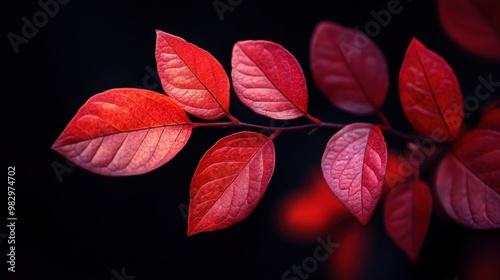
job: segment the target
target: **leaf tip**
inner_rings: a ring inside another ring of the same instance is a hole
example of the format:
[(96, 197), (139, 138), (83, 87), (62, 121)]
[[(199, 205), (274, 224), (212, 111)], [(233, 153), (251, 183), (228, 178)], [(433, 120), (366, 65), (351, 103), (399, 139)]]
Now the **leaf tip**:
[(197, 233), (199, 232), (196, 232), (193, 230), (189, 228), (188, 229), (186, 235), (188, 237), (192, 236)]
[(329, 21), (325, 20), (318, 22), (316, 26), (316, 27), (317, 30), (321, 30), (325, 28), (334, 27), (338, 26), (339, 24)]
[(63, 146), (61, 142), (62, 142), (61, 140), (61, 136), (59, 136), (52, 144), (50, 147), (51, 150), (56, 152), (64, 156), (64, 155), (60, 149), (61, 146)]
[(189, 218), (189, 212), (188, 215), (188, 220), (186, 236), (189, 237), (194, 235), (200, 232), (201, 231), (195, 229), (197, 228), (193, 226), (191, 220)]
[(410, 260), (414, 263), (412, 264), (416, 264), (417, 262), (417, 255), (409, 255)]
[(167, 33), (159, 29), (155, 29), (155, 33), (157, 37), (159, 37), (166, 34)]
[(424, 45), (421, 40), (420, 40), (416, 37), (412, 37), (411, 42), (413, 44)]
[(365, 216), (361, 216), (355, 215), (355, 216), (361, 226), (364, 227), (367, 225), (371, 218), (371, 214)]
[(425, 48), (425, 45), (419, 40), (415, 37), (412, 37), (412, 38), (409, 45), (408, 44), (408, 49), (417, 48), (422, 49), (420, 48)]
[(56, 140), (50, 147), (51, 150), (56, 151), (56, 145), (58, 141)]

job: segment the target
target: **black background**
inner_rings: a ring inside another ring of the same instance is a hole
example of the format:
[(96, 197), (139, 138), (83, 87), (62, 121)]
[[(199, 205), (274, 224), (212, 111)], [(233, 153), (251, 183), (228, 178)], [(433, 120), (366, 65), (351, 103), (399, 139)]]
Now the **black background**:
[[(309, 136), (305, 131), (285, 134), (276, 139), (276, 168), (266, 194), (252, 214), (245, 220), (227, 229), (186, 237), (187, 226), (178, 206), (188, 204), (190, 179), (202, 154), (219, 139), (239, 129), (201, 128), (195, 130), (185, 148), (169, 163), (145, 175), (117, 178), (99, 176), (72, 165), (49, 148), (82, 104), (94, 94), (116, 87), (148, 87), (159, 92), (164, 91), (149, 72), (156, 69), (154, 52), (157, 29), (179, 36), (211, 53), (229, 73), (232, 47), (238, 40), (261, 39), (279, 43), (293, 54), (302, 65), (309, 87), (309, 114), (324, 120), (341, 123), (360, 121), (379, 122), (376, 117), (356, 117), (334, 108), (313, 84), (309, 66), (309, 41), (315, 26), (321, 20), (333, 21), (346, 26), (363, 28), (374, 18), (370, 12), (386, 9), (388, 1), (243, 1), (232, 10), (224, 13), (222, 22), (211, 1), (111, 1), (101, 2), (73, 0), (59, 7), (58, 12), (15, 52), (7, 37), (9, 31), (21, 35), (24, 17), (30, 20), (41, 8), (36, 1), (10, 1), (2, 6), (4, 43), (3, 108), (3, 167), (16, 165), (16, 202), (18, 219), (16, 229), (16, 278), (6, 279), (111, 279), (123, 270), (138, 279), (281, 279), (283, 272), (310, 255), (318, 243), (300, 243), (285, 238), (277, 232), (274, 217), (279, 201), (301, 185), (307, 170), (319, 164), (324, 146), (334, 131), (319, 130)], [(435, 211), (417, 265), (413, 263), (394, 245), (385, 232), (379, 206), (368, 226), (373, 234), (364, 279), (461, 279), (465, 264), (486, 246), (499, 244), (498, 231), (477, 231), (458, 226), (439, 211), (439, 204), (435, 202)], [(401, 0), (402, 10), (373, 39), (385, 55), (389, 65), (391, 86), (383, 111), (398, 130), (411, 131), (400, 108), (397, 92), (397, 76), (408, 44), (413, 36), (446, 59), (455, 72), (465, 96), (473, 94), (478, 75), (498, 74), (499, 65), (464, 52), (445, 35), (439, 24), (435, 2)], [(268, 125), (270, 120), (258, 116), (242, 105), (232, 92), (231, 113), (242, 121)], [(330, 279), (325, 262), (308, 279)], [(6, 270), (6, 242), (4, 238), (1, 244), (2, 276)], [(53, 165), (63, 165), (72, 170), (58, 176)], [(402, 145), (399, 141), (387, 136), (388, 145)], [(478, 115), (478, 110), (466, 122), (472, 126)], [(430, 180), (430, 173), (422, 175)]]

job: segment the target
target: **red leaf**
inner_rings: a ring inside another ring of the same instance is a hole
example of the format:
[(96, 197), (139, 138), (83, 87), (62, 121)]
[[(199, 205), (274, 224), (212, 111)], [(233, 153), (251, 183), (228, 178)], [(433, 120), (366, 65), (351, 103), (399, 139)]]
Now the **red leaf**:
[[(500, 268), (498, 264), (500, 263), (500, 240), (494, 233), (490, 235), (479, 235), (479, 238), (473, 240), (475, 241), (469, 241), (464, 250), (465, 254), (461, 254), (461, 260), (457, 266), (460, 267), (459, 274), (461, 275), (460, 279), (469, 280), (496, 280), (500, 279)], [(465, 247), (463, 244), (461, 247)]]
[(383, 193), (386, 194), (393, 189), (397, 188), (402, 184), (409, 180), (415, 180), (419, 177), (420, 169), (425, 168), (426, 162), (434, 163), (434, 158), (440, 155), (434, 152), (437, 150), (433, 141), (429, 139), (424, 142), (417, 144), (410, 142), (407, 145), (407, 150), (401, 153), (393, 149), (388, 149), (388, 156), (386, 172), (384, 178)]
[(129, 88), (116, 88), (92, 96), (79, 110), (53, 145), (51, 148), (81, 167), (95, 173), (111, 176), (125, 176), (145, 173), (157, 168), (169, 161), (185, 146), (191, 134), (191, 123), (183, 110), (167, 96), (148, 90)]
[(427, 48), (415, 38), (413, 38), (406, 52), (405, 58), (400, 71), (399, 78), (399, 94), (403, 110), (406, 117), (415, 129), (419, 132), (439, 142), (450, 141), (456, 138), (461, 133), (464, 112), (462, 96), (458, 81), (453, 71), (444, 59)]
[(500, 180), (500, 133), (495, 131), (478, 129), (469, 131), (462, 135), (453, 146), (453, 152), (446, 155), (438, 167), (435, 184), (438, 197), (444, 209), (449, 216), (458, 223), (464, 226), (477, 229), (483, 229), (500, 228), (500, 194), (498, 193)]
[(188, 216), (188, 235), (206, 231), (211, 231), (226, 228), (244, 219), (253, 211), (265, 192), (274, 170), (275, 160), (275, 151), (271, 138), (258, 133), (250, 132), (239, 132), (223, 138), (208, 150), (200, 161), (192, 180), (190, 190), (190, 202)]
[(402, 251), (415, 263), (426, 235), (432, 211), (432, 196), (426, 184), (414, 176), (412, 176), (388, 193), (384, 202), (384, 220), (385, 228), (389, 236)]
[(478, 176), (481, 180), (500, 194), (500, 132), (491, 130), (473, 129), (463, 134), (453, 145), (453, 151), (460, 161)]
[(308, 93), (305, 78), (302, 69), (295, 57), (280, 45), (269, 41), (260, 40), (256, 41), (249, 40), (237, 42), (234, 46), (232, 56), (232, 76), (233, 86), (236, 94), (242, 103), (257, 113), (274, 119), (285, 120), (294, 119), (306, 115), (308, 102)]
[(388, 67), (384, 55), (375, 43), (368, 37), (361, 32), (331, 22), (323, 21), (316, 26), (311, 41), (311, 49), (310, 58), (312, 74), (316, 84), (321, 91), (335, 106), (352, 113), (362, 115), (378, 112), (384, 103), (389, 87), (389, 78)]
[(372, 215), (381, 195), (387, 160), (387, 147), (383, 136), (379, 128), (371, 124), (359, 123), (355, 123), (346, 126), (335, 134), (329, 141), (324, 152), (322, 159), (322, 166), (323, 174), (331, 190), (347, 208), (359, 221), (363, 226), (367, 223)]
[(156, 53), (156, 59), (159, 75), (163, 88), (168, 95), (178, 102), (182, 109), (191, 114), (199, 118), (210, 120), (218, 119), (226, 115), (229, 116), (228, 110), (230, 101), (229, 80), (225, 71), (221, 64), (208, 52), (190, 43), (179, 37), (157, 30)]
[(369, 237), (373, 235), (370, 228), (362, 227), (358, 224), (351, 224), (340, 237), (339, 242), (340, 246), (334, 250), (330, 260), (329, 270), (333, 277), (332, 279), (352, 280), (365, 279), (361, 277), (366, 275), (367, 268), (369, 268), (368, 257), (372, 254), (371, 249), (371, 241)]
[(333, 195), (326, 182), (323, 176), (320, 168), (311, 171), (304, 182), (299, 189), (283, 200), (278, 207), (278, 214), (276, 217), (276, 224), (280, 232), (290, 238), (309, 241), (314, 240), (319, 236), (326, 235), (335, 223), (345, 216), (348, 212), (344, 205)]
[(410, 169), (412, 165), (407, 166), (403, 165), (402, 159), (405, 159), (401, 157), (400, 153), (393, 149), (388, 149), (387, 162), (386, 172), (384, 177), (383, 190), (383, 195), (387, 194), (390, 191), (398, 185), (405, 181), (408, 177), (415, 173)]
[(500, 105), (499, 107), (495, 107), (488, 110), (482, 115), (480, 120), (476, 128), (488, 129), (493, 130), (500, 132)]
[(500, 20), (498, 16), (500, 9), (500, 3), (496, 0), (439, 0), (437, 4), (439, 19), (443, 29), (450, 38), (463, 49), (471, 54), (485, 58), (494, 59), (500, 59)]

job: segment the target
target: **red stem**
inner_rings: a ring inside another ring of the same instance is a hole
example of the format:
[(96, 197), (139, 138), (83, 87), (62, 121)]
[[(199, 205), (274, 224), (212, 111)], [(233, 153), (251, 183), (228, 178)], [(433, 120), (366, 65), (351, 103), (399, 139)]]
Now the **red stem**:
[(384, 114), (379, 110), (375, 113), (377, 113), (377, 115), (380, 119), (382, 123), (390, 128), (391, 127), (390, 123)]
[[(309, 124), (293, 126), (283, 127), (274, 127), (252, 124), (239, 121), (234, 122), (217, 122), (195, 123), (192, 124), (193, 128), (202, 127), (238, 127), (255, 129), (264, 130), (268, 130), (276, 132), (279, 131), (279, 133), (284, 132), (296, 131), (305, 130), (315, 130), (319, 128), (341, 129), (347, 125), (345, 124), (323, 122)], [(387, 124), (382, 124), (384, 125), (379, 125), (380, 129), (385, 132), (390, 133), (400, 138), (410, 141), (414, 141), (420, 138), (418, 136), (407, 134), (397, 131), (393, 129)]]
[(277, 130), (273, 132), (272, 135), (270, 135), (269, 139), (272, 140), (279, 135), (282, 131), (281, 130)]
[(226, 114), (229, 119), (234, 123), (239, 123), (239, 120), (232, 116), (232, 115), (228, 113)]
[(217, 122), (195, 123), (192, 124), (193, 128), (200, 127), (240, 127), (266, 130), (286, 132), (287, 131), (297, 131), (302, 130), (313, 129), (323, 127), (327, 128), (340, 129), (344, 127), (344, 124), (329, 123), (323, 122), (303, 125), (284, 127), (274, 127), (252, 124), (238, 121), (236, 122)]
[(314, 117), (309, 114), (306, 114), (305, 116), (312, 121), (317, 124), (320, 124), (321, 122), (322, 121)]

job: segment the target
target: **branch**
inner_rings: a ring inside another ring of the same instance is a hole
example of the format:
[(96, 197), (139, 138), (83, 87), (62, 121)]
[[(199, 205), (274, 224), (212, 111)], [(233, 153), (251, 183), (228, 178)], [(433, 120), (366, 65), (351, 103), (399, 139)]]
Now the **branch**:
[[(193, 128), (202, 127), (238, 127), (272, 131), (274, 132), (278, 131), (280, 132), (285, 132), (305, 130), (309, 130), (314, 131), (320, 128), (339, 129), (343, 128), (346, 124), (333, 123), (325, 122), (318, 120), (318, 122), (302, 125), (283, 127), (276, 127), (253, 124), (239, 121), (227, 122), (210, 122), (194, 123), (192, 124)], [(390, 125), (386, 124), (378, 125), (382, 131), (393, 134), (393, 135), (408, 141), (412, 142), (425, 139), (418, 136), (401, 132), (393, 129)]]

